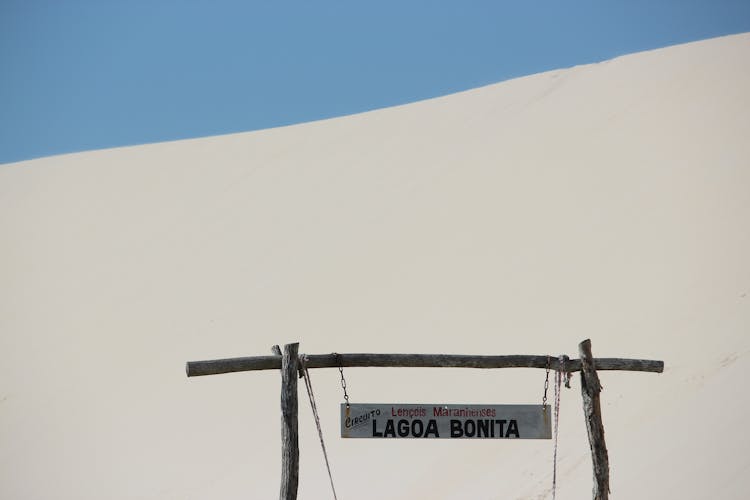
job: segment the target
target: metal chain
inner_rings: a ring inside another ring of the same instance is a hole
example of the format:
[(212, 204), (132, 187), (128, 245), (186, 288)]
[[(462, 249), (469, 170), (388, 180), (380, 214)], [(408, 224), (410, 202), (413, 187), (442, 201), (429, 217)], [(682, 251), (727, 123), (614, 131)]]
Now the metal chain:
[(314, 394), (307, 366), (307, 356), (303, 354), (299, 359), (303, 371), (303, 375), (305, 380), (305, 384), (314, 417), (325, 462), (333, 494), (334, 500), (337, 500), (337, 497), (326, 448), (324, 441), (320, 419)]
[(547, 394), (548, 390), (549, 384), (550, 360), (550, 356), (548, 355), (547, 357), (545, 379), (544, 388), (544, 392), (542, 400), (542, 408), (545, 413), (546, 411)]
[(559, 424), (560, 404), (560, 400), (561, 388), (564, 375), (565, 363), (565, 359), (563, 355), (559, 355), (559, 366), (556, 371), (555, 378), (554, 413), (554, 440), (553, 469), (552, 494), (553, 500), (556, 498), (557, 461), (558, 447)]
[(342, 363), (342, 359), (341, 355), (337, 353), (333, 353), (336, 359), (341, 378), (341, 386), (343, 390), (346, 406), (348, 409), (350, 405), (349, 402), (349, 396), (347, 392), (347, 384), (344, 376)]

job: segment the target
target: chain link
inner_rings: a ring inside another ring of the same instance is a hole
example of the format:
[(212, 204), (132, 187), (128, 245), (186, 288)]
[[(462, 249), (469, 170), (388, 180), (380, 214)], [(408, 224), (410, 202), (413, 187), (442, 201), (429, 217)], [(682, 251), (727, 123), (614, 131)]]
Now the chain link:
[(544, 412), (546, 412), (547, 392), (548, 392), (549, 384), (550, 362), (550, 355), (547, 356), (546, 369), (543, 398), (542, 401), (542, 408)]
[(349, 402), (349, 396), (347, 392), (347, 384), (344, 375), (343, 370), (342, 359), (341, 355), (337, 353), (333, 353), (336, 359), (341, 378), (341, 386), (343, 390), (346, 406), (348, 409), (350, 405)]
[(553, 465), (552, 494), (552, 500), (556, 499), (557, 465), (559, 426), (560, 404), (561, 388), (563, 379), (565, 372), (565, 363), (567, 356), (560, 355), (558, 359), (559, 361), (559, 367), (556, 369), (555, 378), (554, 410), (554, 442)]
[(316, 402), (307, 365), (308, 360), (307, 355), (303, 354), (300, 358), (300, 363), (311, 407), (316, 425), (323, 454), (333, 494), (334, 500), (337, 500), (337, 496), (331, 471), (330, 464), (323, 436), (321, 424)]

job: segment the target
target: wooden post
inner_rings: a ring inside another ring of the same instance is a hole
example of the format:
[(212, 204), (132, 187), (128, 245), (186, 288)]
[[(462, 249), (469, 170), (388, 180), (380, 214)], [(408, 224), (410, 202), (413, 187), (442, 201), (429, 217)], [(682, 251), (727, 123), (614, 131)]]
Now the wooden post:
[(591, 341), (587, 339), (579, 344), (579, 354), (581, 362), (581, 389), (583, 400), (583, 407), (591, 452), (594, 478), (593, 495), (593, 500), (609, 500), (609, 474), (608, 455), (604, 435), (604, 430), (601, 416), (600, 399), (601, 385), (595, 367), (591, 350)]
[(282, 379), (281, 396), (281, 428), (282, 450), (282, 472), (280, 492), (280, 500), (297, 500), (299, 459), (298, 438), (298, 401), (297, 397), (298, 343), (284, 345), (281, 363), (281, 375)]

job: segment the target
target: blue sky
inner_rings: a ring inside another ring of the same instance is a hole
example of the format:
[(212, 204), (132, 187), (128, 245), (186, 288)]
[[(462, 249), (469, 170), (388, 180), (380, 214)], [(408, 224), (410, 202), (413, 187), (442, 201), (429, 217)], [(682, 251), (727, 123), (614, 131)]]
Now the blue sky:
[(750, 0), (535, 0), (501, 1), (380, 0), (376, 2), (343, 1), (117, 0), (0, 0), (0, 163), (78, 151), (260, 129), (359, 112), (434, 97), (542, 71), (604, 60), (628, 53), (750, 30)]

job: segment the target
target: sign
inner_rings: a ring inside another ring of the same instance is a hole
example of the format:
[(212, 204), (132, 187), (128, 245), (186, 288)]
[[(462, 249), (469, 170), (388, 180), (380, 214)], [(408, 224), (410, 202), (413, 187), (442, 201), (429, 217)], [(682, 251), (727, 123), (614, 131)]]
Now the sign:
[(551, 428), (552, 412), (548, 404), (543, 411), (542, 405), (436, 404), (350, 404), (348, 408), (345, 404), (341, 404), (341, 438), (397, 438), (470, 439), (551, 439)]

